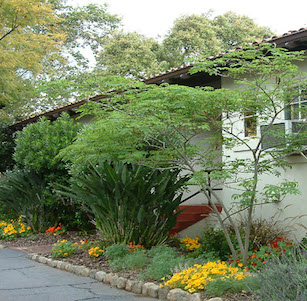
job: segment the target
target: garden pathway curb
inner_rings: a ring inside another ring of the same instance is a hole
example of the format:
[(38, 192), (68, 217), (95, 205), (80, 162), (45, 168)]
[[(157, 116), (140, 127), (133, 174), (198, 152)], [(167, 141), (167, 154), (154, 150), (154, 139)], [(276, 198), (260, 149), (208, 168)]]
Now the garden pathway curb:
[[(34, 261), (45, 264), (51, 267), (63, 270), (69, 272), (74, 273), (80, 276), (89, 277), (101, 282), (108, 284), (112, 287), (116, 287), (119, 289), (123, 289), (129, 292), (163, 300), (174, 301), (224, 301), (220, 298), (202, 299), (200, 294), (198, 293), (191, 294), (181, 289), (171, 289), (166, 287), (162, 287), (152, 282), (148, 282), (146, 283), (140, 280), (134, 280), (128, 279), (121, 277), (115, 273), (107, 273), (103, 271), (89, 268), (85, 266), (76, 265), (66, 262), (58, 260), (54, 260), (34, 253), (27, 254), (28, 258)], [(6, 246), (0, 244), (0, 249), (6, 248)]]
[(46, 264), (51, 267), (56, 268), (73, 273), (81, 276), (88, 277), (92, 278), (110, 285), (111, 287), (115, 287), (137, 294), (141, 294), (146, 296), (163, 300), (174, 301), (224, 301), (220, 298), (202, 299), (200, 294), (198, 293), (191, 294), (181, 289), (171, 289), (166, 287), (162, 287), (152, 282), (148, 282), (146, 283), (140, 280), (135, 281), (121, 277), (115, 273), (107, 273), (103, 271), (88, 268), (85, 266), (74, 265), (70, 263), (62, 261), (52, 259), (39, 255), (35, 253), (32, 253), (27, 255), (29, 259), (41, 263)]

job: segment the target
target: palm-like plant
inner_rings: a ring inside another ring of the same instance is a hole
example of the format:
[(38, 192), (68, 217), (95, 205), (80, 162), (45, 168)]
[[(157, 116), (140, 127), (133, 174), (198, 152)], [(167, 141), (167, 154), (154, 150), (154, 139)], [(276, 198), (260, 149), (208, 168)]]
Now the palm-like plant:
[(161, 171), (142, 166), (126, 164), (115, 162), (111, 163), (105, 162), (101, 162), (96, 166), (90, 165), (87, 171), (71, 180), (71, 188), (66, 188), (62, 186), (61, 194), (72, 197), (75, 201), (81, 202), (88, 212), (94, 215), (97, 228), (101, 231), (104, 239), (114, 243), (120, 242), (127, 243), (131, 241), (149, 247), (164, 242), (168, 236), (168, 230), (172, 228), (176, 223), (177, 214), (175, 211), (179, 204), (182, 196), (182, 190), (189, 178), (187, 176), (183, 177), (179, 177), (179, 170), (173, 171), (167, 170)]

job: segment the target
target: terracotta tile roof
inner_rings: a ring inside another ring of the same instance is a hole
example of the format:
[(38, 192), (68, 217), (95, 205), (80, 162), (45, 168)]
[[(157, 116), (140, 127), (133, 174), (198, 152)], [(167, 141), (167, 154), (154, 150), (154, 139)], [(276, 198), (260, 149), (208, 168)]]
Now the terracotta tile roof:
[[(27, 118), (22, 120), (15, 123), (12, 127), (16, 128), (38, 120), (41, 116), (51, 116), (58, 113), (76, 108), (84, 104), (89, 101), (93, 101), (105, 98), (108, 95), (97, 95), (88, 99), (75, 101), (70, 103), (45, 112), (30, 116)], [(269, 38), (251, 43), (251, 45), (258, 45), (262, 43), (276, 43), (280, 47), (285, 47), (290, 43), (297, 40), (302, 39), (307, 40), (307, 27), (296, 30), (292, 30), (285, 33), (281, 35), (273, 36)], [(148, 84), (156, 82), (164, 78), (168, 78), (176, 75), (186, 73), (194, 64), (188, 64), (175, 68), (174, 68), (158, 74), (154, 74), (144, 79), (143, 78), (143, 82)], [(229, 50), (226, 52), (213, 56), (207, 57), (207, 59), (212, 59), (220, 57), (227, 53), (237, 50), (242, 49), (242, 46)]]
[(11, 127), (14, 128), (19, 128), (36, 121), (41, 117), (46, 116), (44, 117), (52, 116), (56, 114), (59, 114), (65, 111), (73, 111), (77, 108), (86, 103), (89, 101), (93, 101), (101, 99), (108, 97), (107, 95), (97, 95), (88, 99), (85, 99), (72, 102), (69, 103), (44, 112), (32, 115), (20, 121), (15, 122)]

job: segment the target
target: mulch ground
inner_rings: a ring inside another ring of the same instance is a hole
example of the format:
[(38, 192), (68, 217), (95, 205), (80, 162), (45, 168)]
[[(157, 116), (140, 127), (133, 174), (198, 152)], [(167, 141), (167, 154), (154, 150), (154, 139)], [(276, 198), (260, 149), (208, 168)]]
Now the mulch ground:
[[(51, 258), (51, 250), (54, 244), (59, 240), (66, 240), (75, 243), (75, 242), (80, 243), (81, 240), (95, 241), (100, 240), (99, 234), (81, 235), (77, 232), (70, 232), (64, 235), (54, 235), (50, 233), (40, 233), (24, 238), (19, 238), (12, 241), (0, 241), (1, 244), (13, 249), (26, 253), (35, 253), (46, 257)], [(67, 258), (59, 258), (59, 260), (71, 263), (75, 265), (82, 265), (93, 269), (102, 270), (108, 273), (111, 272), (116, 273), (120, 276), (129, 279), (135, 280), (139, 279), (139, 271), (131, 270), (116, 271), (110, 267), (108, 263), (104, 257), (94, 258), (88, 254), (88, 250), (78, 249), (75, 254)], [(241, 294), (228, 295), (222, 297), (223, 301), (256, 301), (249, 293), (239, 293)], [(201, 293), (203, 298), (210, 298), (205, 293)], [(152, 279), (141, 279), (145, 281), (152, 282)]]

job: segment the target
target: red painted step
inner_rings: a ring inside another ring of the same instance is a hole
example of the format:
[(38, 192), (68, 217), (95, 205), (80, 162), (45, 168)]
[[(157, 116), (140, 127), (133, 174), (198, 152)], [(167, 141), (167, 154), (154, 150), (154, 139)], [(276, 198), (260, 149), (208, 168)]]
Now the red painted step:
[[(170, 234), (174, 234), (179, 232), (185, 229), (199, 221), (207, 217), (210, 213), (214, 212), (212, 206), (208, 205), (183, 205), (185, 206), (180, 206), (179, 205), (178, 210), (184, 210), (177, 217), (177, 222), (175, 226), (175, 227), (170, 230)], [(223, 211), (222, 210), (222, 206), (216, 204), (216, 206), (219, 212)]]

